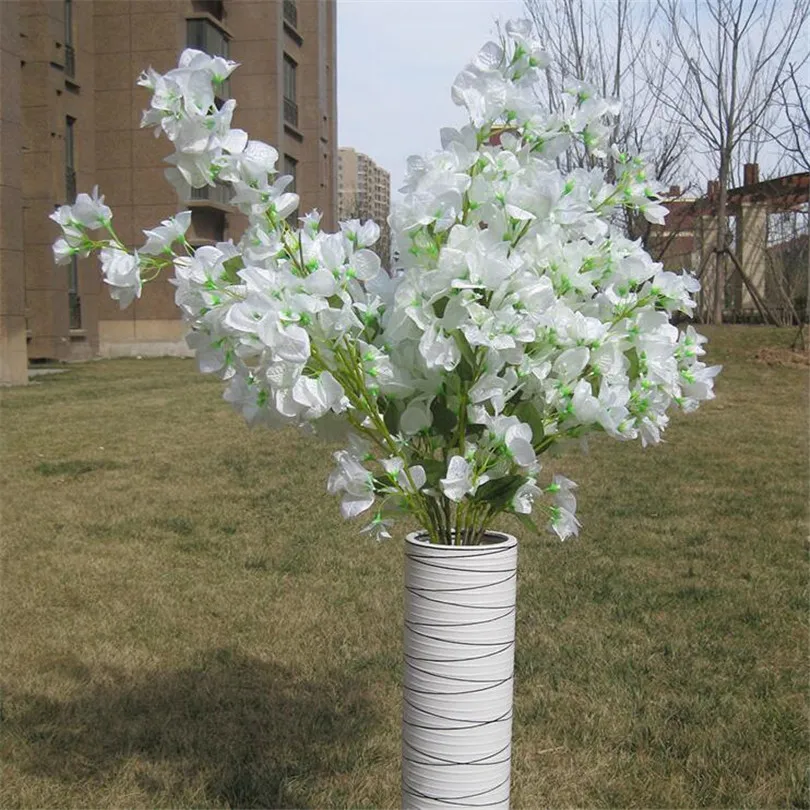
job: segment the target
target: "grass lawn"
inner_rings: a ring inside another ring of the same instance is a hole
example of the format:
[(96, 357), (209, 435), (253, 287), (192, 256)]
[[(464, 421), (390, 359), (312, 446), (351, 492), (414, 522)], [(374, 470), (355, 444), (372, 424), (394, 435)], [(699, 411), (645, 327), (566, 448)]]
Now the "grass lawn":
[[(2, 772), (0, 802), (2, 808), (391, 807), (399, 805), (402, 543), (377, 544), (340, 518), (337, 502), (324, 492), (331, 461), (328, 449), (298, 432), (250, 431), (220, 398), (220, 382), (197, 373), (191, 360), (164, 359), (92, 362), (2, 393)], [(790, 344), (791, 331), (751, 327), (708, 328), (712, 360), (726, 365), (717, 385), (718, 398), (692, 416), (676, 416), (663, 446), (650, 448), (596, 440), (589, 455), (573, 454), (547, 462), (580, 483), (581, 538), (564, 544), (505, 523), (520, 539), (513, 807), (810, 807), (805, 781), (808, 762), (808, 378), (807, 369), (756, 361), (757, 348)]]

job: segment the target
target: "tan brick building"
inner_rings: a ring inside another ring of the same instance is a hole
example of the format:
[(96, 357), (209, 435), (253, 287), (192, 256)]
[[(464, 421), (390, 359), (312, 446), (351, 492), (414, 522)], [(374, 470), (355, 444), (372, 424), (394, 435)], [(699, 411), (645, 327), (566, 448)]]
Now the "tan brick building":
[[(726, 256), (724, 282), (723, 321), (728, 322), (770, 322), (779, 325), (791, 325), (807, 313), (808, 267), (808, 194), (810, 190), (810, 174), (804, 172), (760, 181), (758, 163), (744, 164), (743, 185), (727, 189), (728, 239), (729, 252)], [(716, 273), (716, 245), (718, 228), (717, 203), (719, 182), (710, 179), (705, 197), (689, 198), (680, 195), (678, 187), (673, 187), (665, 204), (669, 211), (665, 226), (650, 226), (647, 236), (647, 246), (654, 258), (661, 261), (668, 270), (690, 269), (701, 277), (702, 290), (698, 297), (698, 318), (708, 319), (714, 308)]]
[[(183, 327), (173, 300), (173, 287), (165, 280), (146, 285), (142, 298), (124, 312), (104, 292), (95, 260), (83, 260), (70, 269), (54, 267), (50, 247), (59, 229), (47, 217), (57, 206), (97, 184), (114, 212), (114, 226), (122, 241), (136, 247), (144, 242), (141, 232), (184, 207), (163, 177), (163, 158), (172, 150), (168, 142), (139, 127), (141, 111), (148, 103), (148, 92), (134, 84), (141, 70), (150, 65), (162, 73), (174, 66), (180, 51), (188, 45), (241, 62), (226, 91), (239, 102), (232, 124), (277, 147), (280, 172), (293, 174), (302, 210), (321, 209), (325, 228), (336, 228), (336, 25), (334, 0), (0, 0), (0, 195), (0, 382), (25, 381), (27, 360), (42, 358), (73, 360), (96, 356), (184, 352)], [(187, 205), (193, 212), (193, 238), (199, 242), (240, 236), (244, 218), (204, 188)]]
[(357, 219), (373, 219), (380, 227), (381, 233), (379, 242), (374, 246), (386, 269), (391, 267), (391, 246), (390, 229), (387, 222), (390, 211), (391, 200), (390, 187), (390, 175), (366, 155), (347, 147), (341, 147), (339, 151), (338, 183), (339, 195), (338, 211), (340, 220)]

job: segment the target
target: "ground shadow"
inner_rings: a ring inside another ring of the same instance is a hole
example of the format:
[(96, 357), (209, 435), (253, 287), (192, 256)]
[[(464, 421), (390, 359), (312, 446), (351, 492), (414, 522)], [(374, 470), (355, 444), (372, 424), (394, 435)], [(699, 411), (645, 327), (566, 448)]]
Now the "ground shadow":
[(361, 686), (346, 682), (342, 673), (331, 673), (316, 682), (304, 680), (284, 667), (217, 649), (202, 656), (196, 667), (138, 678), (113, 672), (85, 673), (86, 688), (80, 688), (72, 699), (63, 702), (34, 695), (8, 695), (6, 725), (11, 734), (23, 740), (17, 765), (27, 772), (75, 783), (102, 780), (128, 760), (136, 759), (161, 766), (156, 771), (171, 774), (168, 780), (144, 776), (140, 781), (141, 789), (164, 805), (181, 792), (183, 782), (204, 785), (206, 803), (236, 807), (305, 807), (318, 774), (324, 776), (351, 768), (352, 750), (359, 747), (374, 719)]

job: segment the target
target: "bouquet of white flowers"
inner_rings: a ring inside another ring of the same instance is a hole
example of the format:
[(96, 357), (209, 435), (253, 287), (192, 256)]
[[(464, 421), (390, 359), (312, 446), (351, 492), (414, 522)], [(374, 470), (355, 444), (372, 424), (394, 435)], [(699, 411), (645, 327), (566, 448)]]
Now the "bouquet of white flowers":
[[(597, 431), (621, 440), (659, 441), (673, 404), (688, 412), (713, 395), (713, 379), (720, 369), (702, 364), (704, 339), (690, 326), (682, 333), (669, 322), (673, 312), (692, 313), (699, 284), (690, 274), (667, 272), (615, 225), (620, 208), (629, 208), (660, 224), (665, 212), (641, 162), (608, 145), (609, 118), (618, 108), (581, 84), (568, 88), (555, 114), (540, 108), (534, 90), (548, 59), (523, 22), (506, 24), (503, 42), (487, 44), (453, 83), (452, 98), (468, 110), (470, 122), (460, 130), (442, 129), (440, 152), (409, 159), (404, 198), (390, 219), (401, 266), (389, 274), (372, 249), (380, 230), (373, 222), (343, 221), (338, 233), (322, 233), (317, 211), (290, 225), (299, 197), (285, 191), (292, 178), (276, 175), (277, 150), (230, 126), (236, 102), (215, 103), (215, 90), (238, 65), (194, 50), (183, 51), (177, 68), (162, 75), (149, 68), (138, 81), (153, 94), (142, 121), (175, 145), (165, 174), (181, 195), (213, 183), (231, 186), (231, 204), (249, 217), (242, 239), (194, 249), (185, 238), (192, 214), (186, 210), (146, 232), (146, 243), (135, 250), (123, 244), (112, 227), (112, 214), (96, 190), (51, 215), (64, 232), (53, 248), (58, 264), (98, 251), (105, 282), (123, 308), (141, 294), (142, 284), (173, 267), (176, 297), (201, 369), (226, 381), (225, 397), (253, 424), (302, 425), (331, 440), (346, 439), (327, 485), (348, 518), (370, 511), (368, 530), (387, 538), (392, 518), (404, 512), (413, 515), (435, 544), (478, 544), (496, 515), (511, 512), (531, 525), (534, 509), (562, 539), (577, 532), (575, 484), (559, 474), (543, 484), (539, 457), (558, 442)], [(558, 158), (573, 146), (590, 156), (590, 169), (561, 170)], [(616, 182), (607, 182), (599, 161), (611, 154)]]

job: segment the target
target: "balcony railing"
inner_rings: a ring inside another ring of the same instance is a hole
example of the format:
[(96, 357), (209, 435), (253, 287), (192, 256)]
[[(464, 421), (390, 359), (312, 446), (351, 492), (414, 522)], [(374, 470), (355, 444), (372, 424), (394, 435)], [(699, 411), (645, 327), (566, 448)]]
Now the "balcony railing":
[(73, 47), (68, 44), (63, 45), (65, 49), (64, 60), (64, 72), (67, 77), (74, 78), (75, 76), (75, 52)]
[(78, 330), (82, 329), (81, 305), (81, 300), (79, 294), (72, 291), (68, 293), (69, 319), (69, 329), (74, 330)]
[(65, 171), (65, 191), (67, 203), (72, 204), (76, 201), (76, 171), (68, 166)]
[(294, 127), (298, 128), (298, 104), (293, 100), (286, 97), (284, 99), (284, 121)]
[(294, 28), (297, 28), (297, 8), (295, 0), (284, 0), (283, 5), (283, 14), (284, 20)]
[(217, 184), (213, 186), (205, 186), (201, 188), (192, 188), (189, 199), (191, 201), (209, 201), (227, 205), (230, 203), (230, 196), (228, 186), (221, 184)]

